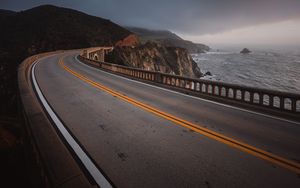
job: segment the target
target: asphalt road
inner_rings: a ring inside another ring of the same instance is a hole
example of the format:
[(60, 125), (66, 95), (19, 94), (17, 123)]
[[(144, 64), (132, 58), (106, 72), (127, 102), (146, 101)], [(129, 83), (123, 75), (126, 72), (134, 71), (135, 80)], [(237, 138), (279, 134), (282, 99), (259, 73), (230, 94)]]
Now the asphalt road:
[[(144, 107), (132, 103), (85, 81), (87, 79), (101, 85), (129, 98), (168, 114), (219, 134), (236, 140), (293, 162), (299, 166), (300, 160), (300, 123), (288, 121), (204, 100), (199, 99), (134, 81), (110, 74), (85, 65), (75, 59), (77, 53), (67, 53), (44, 58), (38, 62), (35, 69), (35, 77), (44, 96), (55, 112), (93, 160), (116, 187), (300, 187), (300, 178), (299, 171), (292, 170), (273, 161), (244, 150), (243, 148), (235, 147), (221, 139), (217, 139), (183, 125), (179, 122), (150, 111)], [(63, 68), (58, 62), (62, 58), (65, 66), (84, 78), (80, 79)]]

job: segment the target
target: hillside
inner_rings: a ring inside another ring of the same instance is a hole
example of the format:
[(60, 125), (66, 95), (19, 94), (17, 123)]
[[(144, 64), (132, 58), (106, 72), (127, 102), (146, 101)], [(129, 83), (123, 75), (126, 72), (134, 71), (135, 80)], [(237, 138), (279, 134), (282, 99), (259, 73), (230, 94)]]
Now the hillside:
[(89, 15), (75, 10), (47, 5), (42, 6), (19, 12), (0, 10), (0, 23), (1, 27), (0, 32), (0, 88), (6, 88), (0, 90), (0, 115), (13, 114), (16, 112), (17, 84), (17, 66), (22, 60), (31, 55), (42, 52), (63, 49), (72, 49), (104, 45), (109, 46), (117, 43), (127, 37), (133, 35), (130, 31), (108, 20)]
[(6, 16), (6, 19), (1, 21), (0, 40), (0, 50), (13, 50), (17, 45), (20, 51), (27, 55), (27, 53), (32, 54), (44, 51), (48, 51), (60, 49), (80, 48), (85, 47), (103, 45), (112, 45), (132, 33), (108, 20), (88, 15), (75, 10), (57, 7), (49, 5), (45, 5)]
[(210, 49), (207, 45), (195, 43), (191, 42), (192, 41), (185, 40), (178, 36), (176, 34), (166, 30), (152, 30), (143, 28), (133, 27), (125, 27), (129, 30), (139, 36), (141, 42), (144, 43), (149, 42), (147, 41), (157, 42), (168, 47), (178, 47), (187, 49), (189, 53), (202, 53), (208, 51)]
[(0, 9), (0, 23), (4, 21), (8, 15), (9, 16), (10, 16), (16, 13), (16, 12), (13, 11)]
[(150, 40), (150, 41), (164, 39), (170, 39), (179, 40), (183, 40), (183, 39), (176, 35), (176, 34), (166, 30), (152, 30), (143, 28), (135, 27), (126, 27), (127, 29), (136, 34), (140, 37), (142, 43), (145, 43)]
[(9, 10), (0, 9), (0, 18), (2, 16), (6, 16), (11, 15), (16, 13), (16, 12)]

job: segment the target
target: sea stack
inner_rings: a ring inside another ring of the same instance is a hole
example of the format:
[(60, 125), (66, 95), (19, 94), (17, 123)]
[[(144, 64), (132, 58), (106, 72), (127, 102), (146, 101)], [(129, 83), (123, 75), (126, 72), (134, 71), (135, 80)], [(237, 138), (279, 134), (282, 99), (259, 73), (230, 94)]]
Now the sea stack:
[(252, 52), (248, 49), (246, 48), (245, 48), (241, 51), (239, 52), (242, 54), (248, 54)]

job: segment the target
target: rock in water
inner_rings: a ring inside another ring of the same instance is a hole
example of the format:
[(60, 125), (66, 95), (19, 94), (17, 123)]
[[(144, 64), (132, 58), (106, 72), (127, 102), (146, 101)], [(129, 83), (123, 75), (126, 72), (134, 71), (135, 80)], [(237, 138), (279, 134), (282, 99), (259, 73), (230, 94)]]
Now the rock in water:
[(248, 54), (252, 52), (248, 49), (246, 48), (245, 48), (241, 51), (239, 52), (242, 54)]
[(203, 75), (206, 76), (212, 76), (211, 72), (209, 71), (208, 71)]

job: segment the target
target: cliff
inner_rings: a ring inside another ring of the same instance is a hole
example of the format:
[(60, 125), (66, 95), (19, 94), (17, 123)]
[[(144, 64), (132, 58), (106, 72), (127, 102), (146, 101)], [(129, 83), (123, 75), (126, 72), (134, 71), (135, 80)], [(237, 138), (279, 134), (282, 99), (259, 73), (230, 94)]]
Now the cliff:
[(138, 46), (140, 43), (138, 38), (135, 34), (131, 34), (129, 35), (125, 38), (120, 40), (117, 42), (116, 42), (115, 46), (121, 46), (119, 47), (126, 46), (132, 46), (130, 47)]
[(148, 42), (148, 43), (134, 47), (115, 47), (113, 51), (108, 54), (107, 61), (112, 62), (117, 64), (140, 68), (147, 70), (155, 71), (159, 71), (165, 73), (174, 74), (182, 76), (193, 77), (201, 77), (202, 75), (199, 68), (188, 53), (186, 49), (177, 47), (167, 47), (163, 45), (156, 43), (152, 42)]
[(191, 42), (192, 41), (185, 40), (180, 37), (174, 33), (171, 32), (166, 30), (152, 30), (143, 28), (133, 27), (125, 27), (129, 30), (137, 35), (142, 43), (144, 44), (149, 41), (157, 42), (169, 47), (178, 47), (187, 49), (189, 53), (203, 53), (210, 50), (210, 49), (207, 45), (195, 43)]

